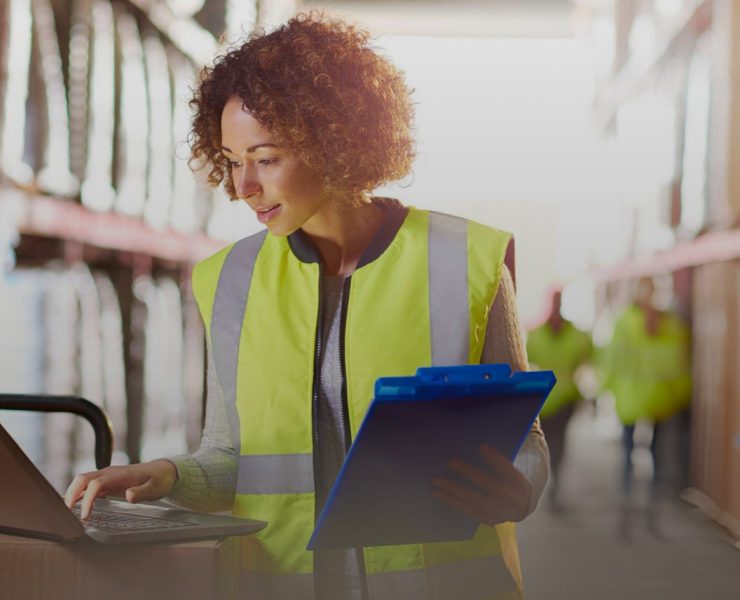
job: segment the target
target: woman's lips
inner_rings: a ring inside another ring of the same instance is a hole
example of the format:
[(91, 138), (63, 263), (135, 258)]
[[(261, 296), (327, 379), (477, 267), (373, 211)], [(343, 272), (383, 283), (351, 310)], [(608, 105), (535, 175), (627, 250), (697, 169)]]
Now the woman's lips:
[(260, 223), (266, 223), (277, 216), (281, 208), (280, 203), (271, 207), (264, 209), (257, 209), (256, 211), (257, 217)]

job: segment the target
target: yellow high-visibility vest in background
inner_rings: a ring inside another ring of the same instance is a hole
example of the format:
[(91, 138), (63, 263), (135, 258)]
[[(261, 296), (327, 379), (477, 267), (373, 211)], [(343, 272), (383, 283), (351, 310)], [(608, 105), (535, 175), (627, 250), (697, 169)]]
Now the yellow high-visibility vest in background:
[(655, 335), (649, 335), (646, 330), (646, 317), (644, 311), (635, 305), (630, 305), (617, 319), (611, 344), (605, 351), (605, 376), (604, 387), (611, 390), (615, 397), (617, 414), (624, 425), (630, 425), (643, 418), (655, 421), (664, 420), (690, 404), (692, 384), (691, 375), (689, 329), (674, 313), (665, 312), (661, 314)]
[[(244, 598), (313, 598), (313, 552), (306, 550), (315, 520), (313, 407), (315, 399), (317, 355), (323, 350), (319, 332), (321, 264), (297, 257), (289, 239), (262, 232), (230, 246), (195, 267), (192, 286), (205, 324), (240, 459), (233, 514), (268, 521), (266, 529), (243, 540)], [(419, 366), (479, 363), (482, 352), (489, 309), (498, 287), (510, 234), (466, 220), (410, 208), (394, 239), (376, 259), (359, 267), (345, 283), (340, 339), (350, 433), (354, 436), (372, 399), (374, 382), (380, 376), (411, 376)], [(364, 548), (365, 571), (371, 597), (386, 600), (414, 598), (458, 599), (521, 598), (522, 583), (513, 522), (492, 527), (481, 526), (470, 541)]]
[(555, 414), (567, 405), (580, 399), (581, 395), (574, 381), (574, 373), (579, 366), (590, 360), (593, 350), (590, 335), (578, 329), (570, 321), (563, 321), (560, 331), (555, 332), (548, 322), (530, 331), (527, 338), (527, 352), (530, 363), (536, 364), (538, 368), (552, 370), (556, 376), (557, 382), (547, 399), (540, 413), (540, 418), (545, 419)]

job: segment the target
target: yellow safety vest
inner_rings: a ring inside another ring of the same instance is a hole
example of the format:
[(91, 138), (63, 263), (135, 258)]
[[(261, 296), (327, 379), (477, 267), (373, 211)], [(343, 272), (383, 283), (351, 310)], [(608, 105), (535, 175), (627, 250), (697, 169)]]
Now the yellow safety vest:
[[(316, 357), (322, 350), (319, 324), (321, 264), (299, 259), (291, 248), (290, 239), (263, 232), (240, 241), (195, 266), (192, 285), (207, 331), (218, 378), (223, 389), (239, 459), (234, 514), (268, 521), (266, 529), (243, 540), (244, 598), (313, 598), (313, 552), (305, 550), (315, 519), (312, 409), (317, 391)], [(411, 376), (419, 366), (479, 363), (484, 343), (489, 308), (497, 290), (510, 234), (466, 220), (410, 208), (394, 239), (378, 258), (356, 269), (346, 284), (342, 317), (341, 348), (350, 431), (354, 437), (373, 395), (373, 384), (379, 376)], [(495, 527), (481, 526), (470, 541), (363, 548), (369, 596), (384, 600), (416, 598), (460, 599), (521, 598), (522, 586), (514, 523), (504, 523)]]
[(564, 321), (559, 332), (555, 332), (550, 325), (546, 323), (530, 332), (527, 338), (527, 352), (529, 361), (542, 369), (550, 369), (554, 371), (557, 382), (547, 399), (540, 413), (542, 419), (548, 418), (556, 413), (569, 404), (580, 398), (580, 393), (573, 378), (576, 369), (585, 362), (589, 360), (592, 353), (592, 346), (590, 336), (586, 333), (576, 328), (568, 321)]
[(623, 424), (630, 425), (642, 418), (659, 421), (667, 418), (690, 403), (692, 384), (690, 369), (690, 345), (688, 329), (677, 316), (671, 313), (662, 313), (656, 334), (651, 336), (646, 332), (644, 311), (635, 305), (631, 305), (618, 317), (610, 346), (605, 351), (605, 387), (614, 393), (617, 414)]

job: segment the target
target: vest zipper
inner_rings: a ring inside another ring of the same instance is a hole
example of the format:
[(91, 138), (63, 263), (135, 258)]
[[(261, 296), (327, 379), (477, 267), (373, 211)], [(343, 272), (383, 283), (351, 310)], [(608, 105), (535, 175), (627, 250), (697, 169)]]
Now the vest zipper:
[[(351, 275), (344, 280), (340, 317), (339, 343), (342, 414), (343, 436), (346, 456), (352, 441), (352, 437), (349, 416), (348, 395), (346, 381), (345, 342), (345, 337), (347, 310), (351, 284)], [(365, 565), (363, 547), (354, 548), (360, 573), (362, 589), (362, 599), (369, 600), (369, 593)]]
[[(321, 473), (318, 463), (318, 450), (319, 439), (317, 418), (319, 395), (320, 372), (323, 350), (322, 326), (323, 306), (323, 265), (319, 263), (319, 291), (317, 322), (314, 358), (314, 371), (312, 391), (312, 421), (314, 484), (317, 491), (322, 484), (318, 479)], [(346, 454), (351, 444), (351, 434), (346, 383), (345, 348), (345, 334), (346, 318), (351, 278), (347, 277), (344, 282), (340, 318), (339, 345), (342, 412), (342, 430)], [(362, 586), (362, 596), (364, 600), (370, 599), (365, 568), (363, 549), (355, 548)], [(318, 519), (317, 503), (315, 503), (315, 520)]]
[(342, 409), (343, 436), (345, 448), (345, 456), (348, 451), (351, 444), (352, 438), (349, 417), (348, 397), (346, 383), (345, 344), (345, 335), (347, 311), (351, 282), (351, 275), (344, 280), (340, 317), (339, 344), (341, 393)]
[[(319, 262), (318, 297), (318, 309), (316, 331), (314, 357), (314, 369), (312, 391), (312, 426), (313, 448), (312, 455), (313, 459), (314, 481), (315, 490), (322, 489), (322, 483), (319, 479), (321, 473), (318, 463), (318, 457), (319, 437), (317, 420), (318, 416), (319, 389), (320, 379), (320, 372), (323, 350), (322, 328), (323, 298), (323, 266)], [(315, 501), (315, 521), (318, 521), (318, 515), (317, 504)]]

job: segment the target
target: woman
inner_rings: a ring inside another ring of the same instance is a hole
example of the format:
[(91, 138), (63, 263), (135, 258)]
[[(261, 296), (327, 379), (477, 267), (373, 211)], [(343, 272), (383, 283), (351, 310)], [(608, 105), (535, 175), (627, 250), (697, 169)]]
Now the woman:
[(69, 506), (81, 499), (83, 517), (101, 493), (123, 493), (130, 502), (165, 497), (195, 509), (224, 510), (268, 521), (268, 528), (244, 541), (245, 598), (401, 598), (520, 597), (522, 586), (513, 524), (533, 511), (547, 476), (547, 448), (536, 424), (514, 466), (490, 448), (481, 449), (488, 471), (455, 460), (450, 464), (470, 485), (439, 478), (434, 481), (434, 495), (483, 524), (470, 542), (308, 552), (305, 547), (320, 509), (371, 397), (377, 376), (412, 374), (419, 365), (507, 361), (515, 369), (527, 368), (516, 318), (512, 280), (503, 260), (511, 236), (472, 222), (404, 207), (398, 201), (370, 197), (370, 190), (408, 174), (414, 155), (411, 100), (401, 73), (368, 45), (368, 36), (352, 26), (313, 15), (300, 15), (270, 34), (255, 34), (206, 69), (192, 103), (195, 112), (191, 142), (194, 162), (209, 169), (209, 182), (223, 185), (234, 200), (247, 202), (267, 230), (236, 243), (196, 266), (192, 284), (209, 336), (209, 398), (202, 448), (193, 456), (178, 457), (79, 475), (65, 494)]

